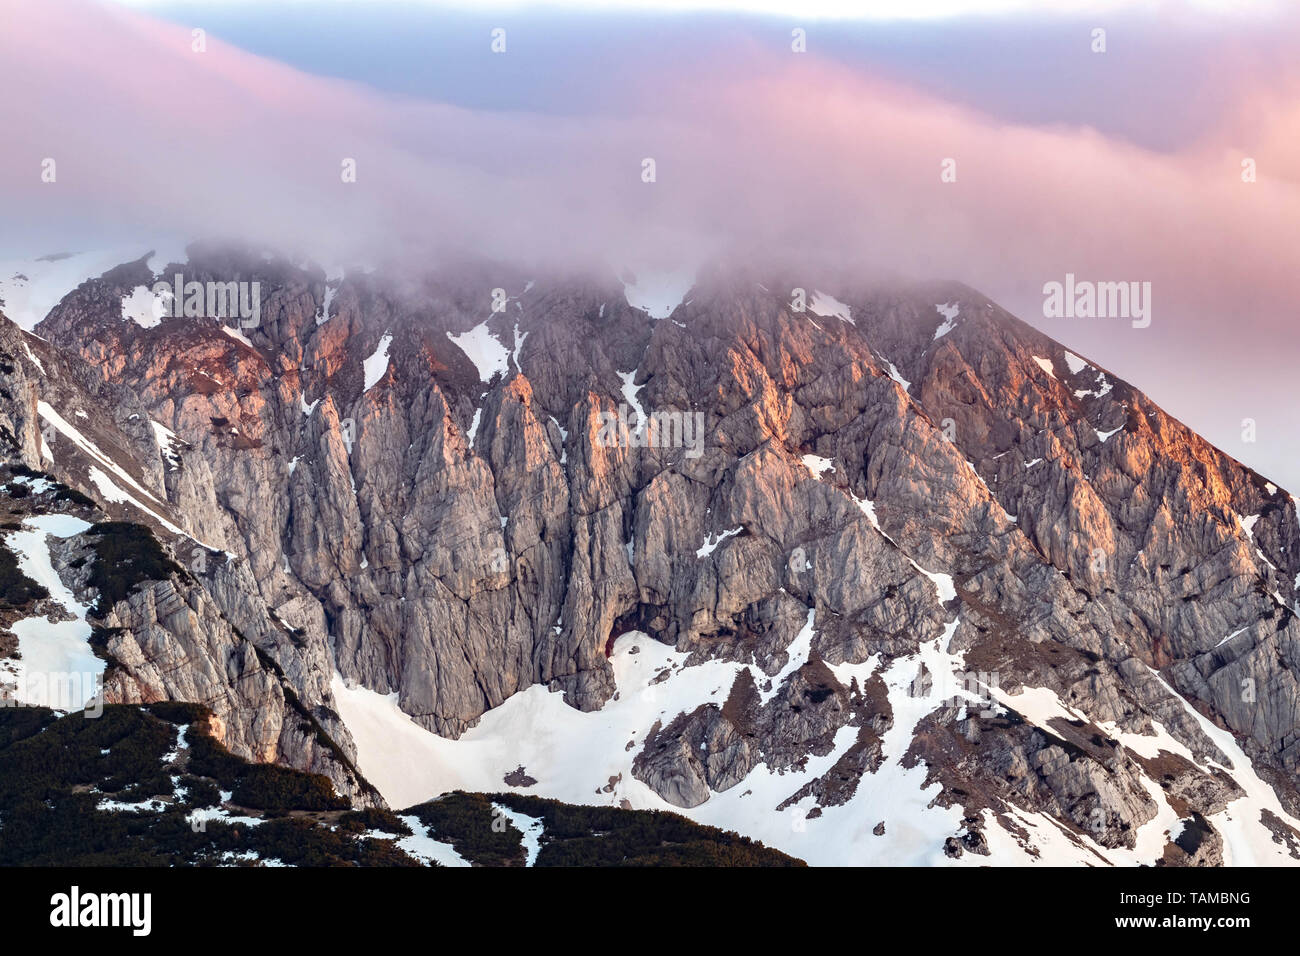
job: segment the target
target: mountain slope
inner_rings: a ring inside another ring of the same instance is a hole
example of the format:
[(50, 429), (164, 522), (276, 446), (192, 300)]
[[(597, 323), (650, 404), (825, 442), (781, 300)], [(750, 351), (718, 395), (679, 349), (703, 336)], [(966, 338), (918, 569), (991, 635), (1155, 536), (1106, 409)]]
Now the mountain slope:
[[(628, 305), (620, 284), (586, 279), (533, 280), (489, 263), (461, 263), (425, 277), (345, 276), (216, 244), (194, 244), (182, 265), (186, 279), (261, 283), (261, 322), (232, 336), (213, 319), (165, 319), (147, 328), (123, 314), (123, 303), (156, 277), (143, 258), (78, 287), (37, 326), (38, 347), (82, 389), (109, 392), (121, 459), (148, 463), (135, 478), (156, 501), (118, 502), (140, 522), (174, 524), (173, 554), (199, 544), (235, 556), (204, 562), (203, 592), (278, 665), (282, 682), (392, 804), (406, 805), (454, 788), (495, 791), (505, 782), (574, 803), (681, 808), (695, 819), (742, 832), (812, 862), (1000, 861), (1234, 863), (1298, 859), (1295, 578), (1300, 568), (1295, 500), (1162, 413), (1146, 396), (957, 284), (820, 291), (796, 279), (710, 271), (664, 320)], [(23, 464), (39, 454), (26, 398), (4, 408)], [(313, 770), (301, 745), (256, 755)], [(642, 441), (641, 419), (653, 417), (669, 442)], [(104, 489), (73, 471), (66, 480), (102, 502)], [(365, 792), (342, 771), (321, 767), (345, 793)], [(59, 387), (27, 372), (12, 392)], [(255, 708), (231, 705), (232, 720), (256, 728)], [(807, 285), (809, 308), (799, 312), (784, 290)], [(139, 662), (121, 659), (121, 672), (138, 682)], [(180, 680), (157, 693), (188, 700)], [(47, 403), (67, 420), (69, 397)]]

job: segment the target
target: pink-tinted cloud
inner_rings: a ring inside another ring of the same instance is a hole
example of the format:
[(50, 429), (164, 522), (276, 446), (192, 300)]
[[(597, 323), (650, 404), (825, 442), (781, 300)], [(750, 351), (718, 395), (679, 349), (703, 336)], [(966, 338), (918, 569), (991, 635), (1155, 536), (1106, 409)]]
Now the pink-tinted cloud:
[[(166, 232), (246, 235), (326, 258), (407, 256), (419, 263), (447, 245), (534, 263), (678, 262), (725, 254), (813, 269), (960, 278), (1023, 312), (1027, 318), (1147, 388), (1237, 455), (1251, 457), (1229, 442), (1241, 417), (1257, 417), (1263, 433), (1286, 437), (1254, 460), (1286, 479), (1297, 443), (1295, 402), (1262, 385), (1232, 406), (1211, 406), (1202, 389), (1179, 389), (1178, 369), (1211, 363), (1237, 382), (1260, 376), (1278, 383), (1299, 344), (1291, 304), (1300, 255), (1300, 118), (1294, 74), (1236, 92), (1240, 105), (1181, 153), (1147, 151), (1084, 128), (1014, 126), (807, 55), (721, 47), (714, 62), (683, 73), (665, 56), (662, 74), (644, 76), (646, 96), (623, 118), (477, 112), (385, 96), (363, 87), (306, 75), (207, 38), (207, 52), (193, 53), (189, 31), (128, 11), (71, 0), (48, 0), (11, 10), (0, 44), (6, 77), (0, 100), (0, 197), (12, 237), (63, 235), (68, 246), (88, 224), (132, 238)], [(1121, 321), (1061, 325), (1041, 318), (1042, 285), (1069, 272), (1088, 279), (1150, 281), (1153, 289), (1153, 327), (1137, 331)], [(342, 183), (339, 164), (346, 156), (357, 160), (357, 183)], [(57, 160), (58, 183), (40, 183), (40, 161)], [(956, 182), (941, 182), (940, 162), (956, 160)], [(1258, 182), (1242, 182), (1241, 162), (1257, 163)], [(656, 182), (642, 182), (642, 161), (655, 159)]]

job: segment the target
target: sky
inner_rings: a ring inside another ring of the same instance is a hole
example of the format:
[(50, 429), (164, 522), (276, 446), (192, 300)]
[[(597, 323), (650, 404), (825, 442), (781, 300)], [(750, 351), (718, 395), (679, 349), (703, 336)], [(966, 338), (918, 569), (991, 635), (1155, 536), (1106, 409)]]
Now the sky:
[[(889, 274), (961, 280), (1135, 385), (1225, 450), (1292, 490), (1300, 491), (1300, 400), (1293, 385), (1300, 346), (1295, 303), (1300, 241), (1300, 4), (1156, 0), (1130, 3), (784, 0), (497, 3), (361, 0), (22, 0), (0, 4), (0, 258), (109, 247), (166, 236), (241, 235), (326, 259), (425, 263), (455, 247), (551, 269), (605, 263), (672, 269), (723, 257), (831, 276)], [(1069, 274), (1088, 280), (1151, 282), (1152, 324), (1043, 316), (1043, 285)], [(356, 160), (356, 182), (341, 182), (343, 160)], [(42, 162), (53, 158), (58, 178), (42, 182)], [(504, 30), (505, 52), (492, 52), (494, 29)], [(655, 160), (655, 182), (642, 181), (645, 159)], [(1255, 421), (1254, 441), (1243, 441), (1243, 419)], [(954, 161), (955, 181), (942, 180), (943, 161)]]

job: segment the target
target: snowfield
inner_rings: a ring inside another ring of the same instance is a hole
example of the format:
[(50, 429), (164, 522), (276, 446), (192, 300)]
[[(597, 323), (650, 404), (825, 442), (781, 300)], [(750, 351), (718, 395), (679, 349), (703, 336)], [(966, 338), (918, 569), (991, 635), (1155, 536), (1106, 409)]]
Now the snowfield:
[[(37, 324), (69, 293), (82, 283), (122, 264), (137, 260), (152, 248), (150, 243), (142, 243), (131, 247), (70, 253), (62, 252), (36, 258), (16, 258), (0, 261), (0, 310), (21, 328), (29, 331)], [(170, 263), (187, 261), (183, 242), (168, 239), (153, 243), (154, 254), (146, 261), (146, 266), (156, 275)]]
[[(905, 715), (885, 741), (891, 758), (846, 806), (825, 809), (816, 820), (805, 819), (813, 798), (782, 812), (773, 809), (808, 780), (825, 773), (856, 740), (856, 728), (841, 728), (830, 755), (810, 758), (804, 771), (778, 774), (759, 764), (743, 782), (690, 811), (672, 806), (631, 775), (632, 762), (652, 725), (708, 700), (722, 704), (741, 664), (714, 662), (688, 668), (681, 666), (686, 656), (635, 631), (618, 638), (612, 659), (620, 692), (600, 711), (584, 714), (566, 705), (560, 696), (535, 685), (508, 700), (455, 742), (423, 730), (397, 708), (395, 695), (383, 696), (361, 688), (348, 689), (337, 675), (331, 685), (340, 713), (357, 743), (360, 769), (394, 807), (403, 808), (455, 789), (495, 792), (504, 789), (503, 776), (522, 765), (539, 783), (525, 792), (585, 805), (627, 805), (635, 809), (671, 810), (704, 824), (735, 830), (816, 864), (931, 864), (945, 862), (943, 839), (959, 830), (961, 810), (927, 807), (939, 785), (923, 792), (924, 766), (903, 770), (898, 764), (911, 730)], [(925, 703), (906, 696), (916, 672), (898, 661), (888, 675), (891, 703), (920, 716)], [(879, 820), (886, 820), (886, 835), (878, 838), (871, 831)], [(656, 685), (651, 682), (666, 667), (673, 676)], [(792, 646), (790, 671), (804, 663)], [(618, 778), (611, 795), (599, 792), (612, 778)]]
[[(843, 806), (825, 808), (815, 820), (805, 815), (815, 804), (811, 797), (782, 812), (774, 808), (809, 780), (826, 772), (856, 740), (856, 728), (842, 727), (828, 756), (809, 758), (805, 769), (777, 774), (761, 763), (742, 782), (691, 810), (672, 806), (631, 775), (632, 764), (652, 726), (708, 701), (722, 705), (738, 671), (751, 665), (715, 661), (685, 668), (687, 656), (636, 631), (616, 641), (611, 660), (620, 692), (599, 711), (582, 714), (539, 685), (530, 687), (483, 716), (478, 725), (453, 742), (423, 729), (398, 708), (395, 694), (384, 696), (359, 687), (348, 688), (336, 673), (331, 686), (341, 715), (357, 743), (359, 768), (394, 807), (404, 808), (453, 790), (500, 792), (506, 775), (521, 765), (539, 783), (521, 791), (583, 805), (615, 805), (675, 811), (703, 824), (732, 829), (817, 865), (1133, 865), (1154, 862), (1180, 823), (1155, 783), (1146, 784), (1162, 811), (1141, 830), (1136, 850), (1112, 850), (1067, 830), (1045, 815), (1014, 809), (1010, 813), (1029, 835), (1024, 842), (1001, 827), (987, 810), (985, 832), (993, 856), (964, 855), (955, 861), (943, 853), (944, 839), (962, 833), (962, 808), (930, 805), (941, 786), (925, 786), (926, 765), (901, 766), (918, 722), (948, 698), (966, 696), (982, 707), (1013, 706), (1035, 724), (1073, 715), (1048, 690), (1029, 690), (1013, 698), (992, 687), (993, 699), (976, 697), (953, 676), (966, 670), (962, 658), (948, 650), (959, 621), (952, 620), (941, 637), (922, 646), (917, 655), (892, 661), (882, 673), (895, 721), (883, 740), (885, 762), (875, 774), (866, 775), (854, 796)], [(1211, 822), (1223, 832), (1230, 863), (1294, 863), (1259, 823), (1259, 808), (1267, 808), (1298, 827), (1258, 778), (1248, 772), (1238, 775), (1248, 793)], [(1187, 755), (1187, 750), (1161, 730), (1157, 737), (1115, 734), (1123, 744), (1143, 754), (1162, 749)], [(813, 626), (811, 613), (774, 685), (806, 660)], [(866, 662), (832, 667), (840, 682), (868, 679), (881, 666), (875, 657)], [(1238, 768), (1249, 766), (1230, 736), (1202, 720), (1206, 730)], [(921, 661), (936, 679), (923, 695), (916, 684)], [(878, 823), (886, 825), (883, 836), (873, 832)], [(613, 793), (601, 792), (613, 777)], [(666, 669), (668, 679), (652, 683)]]

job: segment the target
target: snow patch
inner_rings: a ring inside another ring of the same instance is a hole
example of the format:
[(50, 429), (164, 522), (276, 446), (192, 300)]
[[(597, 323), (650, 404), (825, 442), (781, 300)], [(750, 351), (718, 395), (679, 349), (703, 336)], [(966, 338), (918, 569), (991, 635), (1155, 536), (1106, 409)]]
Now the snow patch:
[(524, 343), (530, 332), (523, 332), (522, 336), (517, 322), (513, 328), (514, 346), (511, 359), (517, 372), (522, 373), (519, 363), (519, 355)]
[(42, 361), (34, 354), (26, 341), (22, 341), (23, 348), (27, 357), (39, 371), (44, 376), (45, 370)]
[(1216, 648), (1222, 646), (1249, 629), (1248, 625), (1247, 627), (1243, 627), (1229, 634), (1215, 645)]
[(48, 542), (49, 537), (66, 538), (87, 531), (92, 526), (81, 519), (67, 515), (41, 515), (25, 518), (21, 529), (5, 536), (5, 545), (15, 554), (22, 574), (46, 588), (52, 600), (61, 605), (75, 619), (53, 623), (42, 617), (30, 617), (14, 622), (10, 628), (18, 640), (18, 659), (0, 661), (0, 676), (17, 682), (15, 697), (22, 703), (78, 711), (98, 695), (98, 681), (107, 664), (93, 653), (89, 641), (92, 631), (86, 617), (89, 607), (79, 602), (54, 569)]
[(1078, 389), (1074, 391), (1076, 398), (1095, 397), (1102, 397), (1107, 394), (1112, 390), (1113, 386), (1104, 373), (1098, 372), (1098, 387), (1091, 389)]
[(809, 470), (812, 474), (814, 478), (821, 480), (826, 470), (835, 471), (832, 459), (822, 457), (810, 454), (802, 455), (802, 462)]
[(809, 308), (817, 316), (838, 318), (851, 324), (856, 324), (851, 316), (851, 311), (849, 306), (830, 295), (815, 289)]
[(448, 331), (447, 336), (474, 364), (483, 383), (488, 383), (499, 373), (503, 376), (508, 373), (509, 350), (489, 331), (487, 320), (466, 332), (456, 336)]
[(884, 359), (890, 378), (902, 386), (904, 391), (907, 392), (910, 390), (910, 381), (906, 380), (899, 372), (893, 363)]
[(121, 314), (123, 319), (130, 321), (144, 328), (153, 328), (160, 324), (162, 315), (170, 313), (170, 301), (174, 294), (170, 292), (156, 295), (150, 287), (145, 285), (139, 285), (121, 299)]
[(637, 420), (636, 431), (639, 433), (648, 421), (643, 408), (637, 397), (638, 392), (642, 386), (635, 385), (635, 379), (639, 370), (628, 372), (617, 371), (617, 373), (623, 383), (622, 394), (625, 400), (637, 413)]
[(100, 494), (106, 501), (114, 503), (128, 503), (152, 517), (170, 532), (176, 535), (186, 535), (184, 531), (114, 483), (112, 479), (97, 467), (91, 466), (88, 472), (89, 479), (96, 487)]
[(695, 273), (694, 268), (654, 272), (638, 271), (634, 282), (623, 282), (625, 299), (632, 307), (643, 310), (654, 319), (668, 318), (680, 304), (694, 283)]
[(236, 328), (222, 323), (217, 327), (223, 332), (231, 338), (250, 348), (255, 350), (255, 348), (249, 339), (240, 331)]
[(952, 331), (956, 326), (956, 319), (959, 314), (959, 305), (955, 303), (936, 304), (936, 311), (943, 316), (944, 320), (934, 332), (932, 341), (937, 340)]
[(696, 552), (697, 559), (705, 557), (712, 554), (721, 543), (728, 538), (736, 536), (743, 530), (743, 525), (736, 528), (723, 531), (717, 534), (716, 538), (711, 534), (706, 535), (703, 545)]
[(397, 846), (409, 855), (426, 863), (435, 863), (447, 867), (469, 867), (471, 864), (460, 856), (451, 844), (444, 843), (429, 836), (427, 829), (416, 815), (398, 817), (412, 830), (413, 835), (404, 837), (397, 841)]
[(499, 804), (493, 802), (492, 806), (495, 811), (505, 817), (523, 836), (522, 842), (527, 854), (525, 867), (533, 867), (540, 851), (540, 838), (544, 830), (544, 819), (532, 817)]
[(809, 609), (804, 625), (786, 650), (787, 659), (785, 664), (779, 672), (770, 679), (770, 687), (766, 691), (760, 688), (759, 695), (761, 704), (765, 705), (778, 693), (781, 687), (790, 676), (809, 661), (811, 652), (811, 643), (814, 632), (815, 609)]
[(909, 561), (915, 569), (928, 578), (934, 585), (938, 594), (939, 603), (944, 604), (955, 599), (957, 595), (952, 575), (936, 572), (930, 572), (923, 568), (909, 557)]
[(175, 446), (180, 441), (173, 431), (156, 421), (151, 419), (150, 424), (153, 430), (156, 442), (164, 458), (174, 470), (180, 466), (181, 460)]
[(363, 392), (368, 391), (382, 379), (387, 371), (389, 364), (389, 349), (392, 339), (391, 334), (386, 332), (380, 339), (375, 351), (363, 362), (364, 376), (364, 385)]
[(337, 293), (337, 285), (331, 287), (330, 280), (327, 279), (324, 291), (324, 295), (323, 302), (315, 318), (315, 323), (318, 327), (330, 319), (330, 309), (333, 301)]
[(68, 438), (87, 455), (104, 466), (115, 475), (143, 494), (157, 501), (156, 497), (141, 485), (124, 470), (107, 456), (92, 442), (88, 439), (74, 426), (69, 423), (45, 401), (38, 401), (38, 414), (45, 421), (53, 426), (59, 433)]
[(1070, 351), (1064, 349), (1064, 356), (1067, 366), (1072, 374), (1078, 374), (1082, 369), (1091, 367), (1088, 362)]
[(480, 423), (482, 412), (482, 408), (476, 408), (472, 422), (466, 434), (467, 443), (472, 450), (476, 436)]

